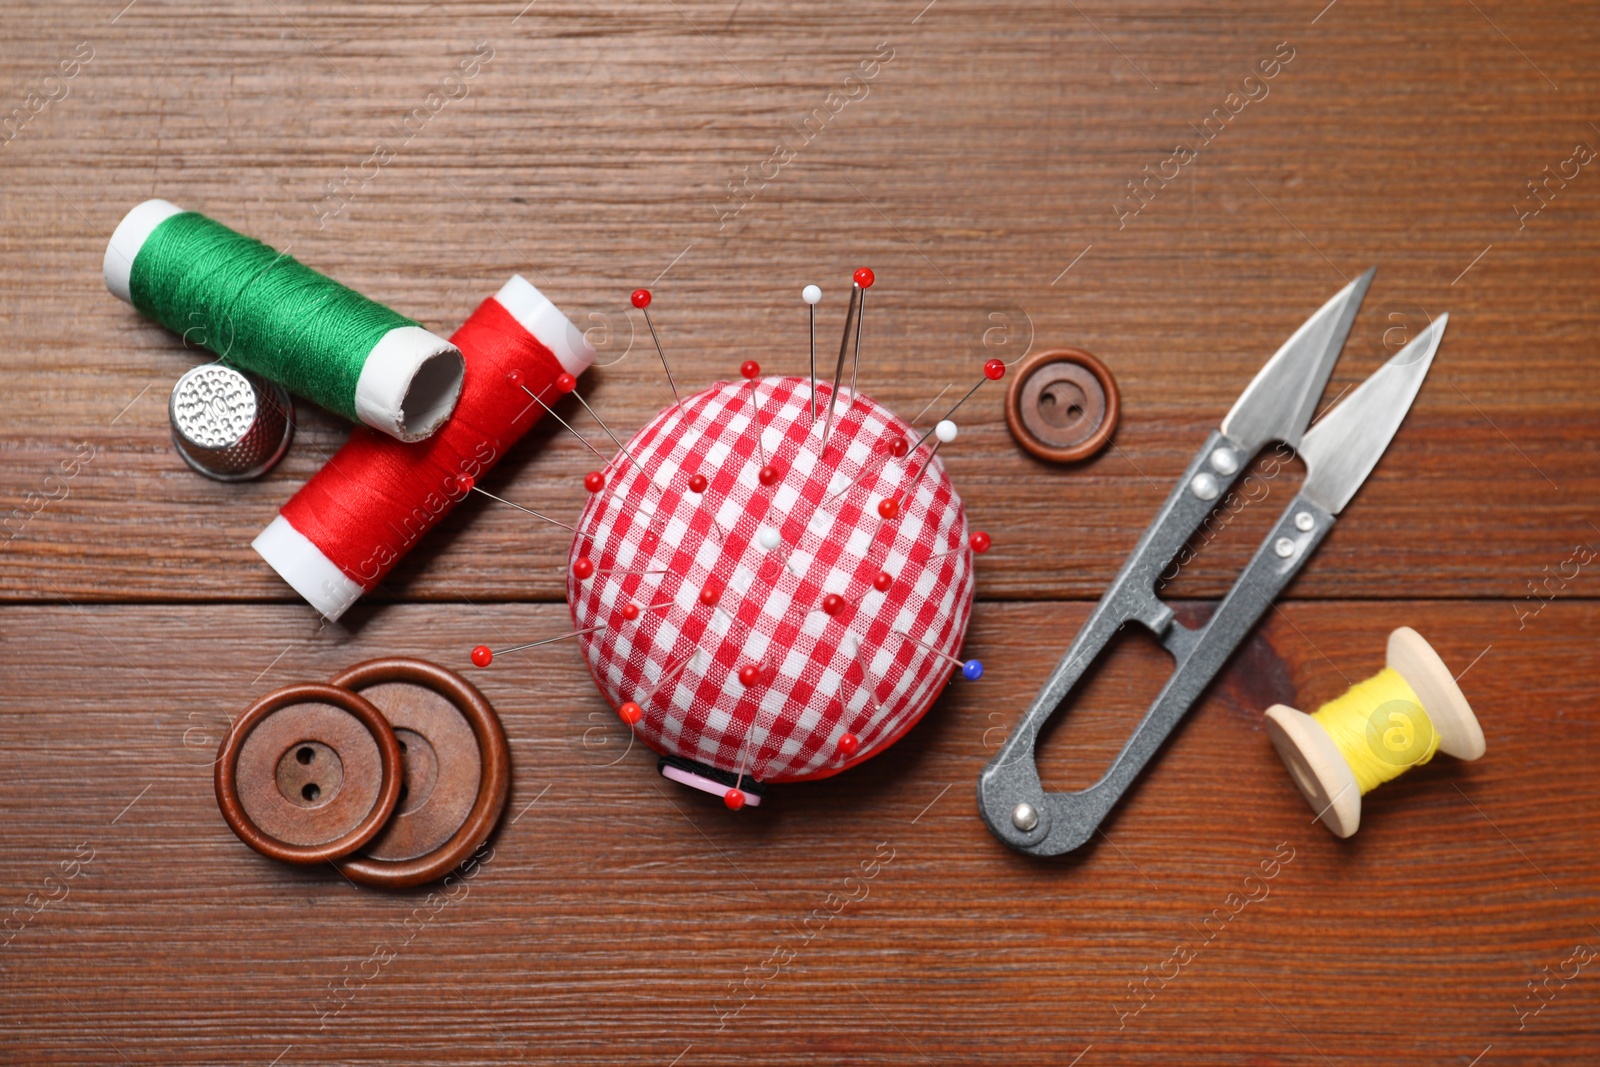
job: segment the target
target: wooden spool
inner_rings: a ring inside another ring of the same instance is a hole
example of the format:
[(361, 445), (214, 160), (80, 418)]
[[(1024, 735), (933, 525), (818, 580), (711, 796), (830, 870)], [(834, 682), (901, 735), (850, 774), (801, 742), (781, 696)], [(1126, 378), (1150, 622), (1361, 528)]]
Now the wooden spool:
[[(1344, 839), (1354, 834), (1359, 826), (1362, 795), (1353, 771), (1330, 734), (1311, 715), (1278, 703), (1265, 711), (1269, 736), (1306, 801), (1333, 833)], [(1400, 674), (1418, 697), (1439, 738), (1439, 750), (1462, 760), (1477, 760), (1486, 750), (1483, 732), (1471, 708), (1442, 659), (1420, 634), (1406, 626), (1392, 631), (1387, 643), (1386, 666)]]

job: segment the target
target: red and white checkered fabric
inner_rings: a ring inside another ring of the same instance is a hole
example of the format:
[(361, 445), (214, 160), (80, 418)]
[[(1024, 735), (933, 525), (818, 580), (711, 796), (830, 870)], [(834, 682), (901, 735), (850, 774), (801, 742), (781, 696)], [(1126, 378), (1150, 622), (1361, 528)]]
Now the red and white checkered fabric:
[[(819, 457), (829, 386), (818, 384), (818, 421), (812, 426), (809, 379), (772, 377), (751, 382), (720, 383), (659, 413), (626, 446), (638, 465), (619, 453), (606, 468), (607, 487), (592, 496), (580, 519), (570, 558), (588, 557), (597, 571), (582, 581), (569, 569), (568, 594), (575, 629), (604, 628), (578, 638), (597, 685), (614, 707), (632, 699), (644, 709), (635, 731), (654, 749), (767, 782), (826, 777), (887, 747), (927, 711), (954, 667), (930, 649), (957, 656), (971, 615), (974, 573), (963, 506), (937, 458), (893, 521), (879, 518), (878, 501), (906, 492), (934, 441), (900, 459), (891, 452), (895, 438), (917, 439), (902, 420), (866, 397), (842, 389), (825, 456)], [(832, 592), (848, 602), (835, 616), (822, 611), (823, 597)], [(747, 664), (760, 667), (761, 680), (747, 688), (738, 675)], [(758, 482), (764, 460), (782, 475), (771, 487)], [(775, 550), (762, 547), (760, 532), (776, 531), (782, 541)], [(709, 584), (721, 592), (714, 608), (699, 598)], [(853, 756), (840, 749), (847, 731), (860, 742)], [(882, 571), (894, 578), (886, 594), (872, 585)], [(703, 494), (688, 487), (697, 472), (710, 481)], [(633, 602), (642, 612), (626, 622), (621, 610)], [(751, 426), (759, 408), (760, 445)]]

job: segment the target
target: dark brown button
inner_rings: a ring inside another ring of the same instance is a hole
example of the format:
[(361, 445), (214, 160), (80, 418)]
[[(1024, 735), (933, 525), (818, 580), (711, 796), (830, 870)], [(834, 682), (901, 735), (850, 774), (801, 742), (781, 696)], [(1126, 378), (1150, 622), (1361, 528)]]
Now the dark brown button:
[(478, 849), (497, 824), (508, 797), (510, 778), (509, 749), (501, 723), (491, 704), (476, 687), (454, 672), (424, 660), (389, 657), (358, 664), (337, 675), (331, 684), (353, 690), (377, 707), (391, 724), (401, 746), (404, 786), (399, 803), (389, 823), (359, 854), (340, 861), (339, 867), (353, 882), (395, 888), (419, 885), (445, 876)]
[(215, 770), (215, 791), (222, 815), (239, 838), (261, 854), (289, 863), (312, 864), (347, 856), (377, 835), (394, 811), (401, 791), (401, 755), (398, 740), (383, 715), (367, 700), (347, 690), (314, 682), (283, 688), (262, 698), (235, 721), (221, 744)]
[(1114, 378), (1104, 364), (1090, 353), (1070, 347), (1041, 352), (1027, 358), (1014, 375), (1007, 394), (1006, 411), (1010, 431), (1021, 446), (1040, 459), (1057, 462), (1073, 462), (1093, 456), (1110, 441), (1120, 415), (1120, 394)]

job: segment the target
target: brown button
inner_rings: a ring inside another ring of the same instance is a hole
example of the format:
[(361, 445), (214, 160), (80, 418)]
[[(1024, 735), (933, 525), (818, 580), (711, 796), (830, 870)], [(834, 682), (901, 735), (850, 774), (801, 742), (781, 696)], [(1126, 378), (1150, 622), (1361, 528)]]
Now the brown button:
[(1120, 395), (1114, 378), (1104, 364), (1090, 353), (1078, 349), (1064, 348), (1041, 352), (1029, 357), (1015, 374), (1007, 394), (1006, 413), (1011, 433), (1022, 447), (1040, 459), (1057, 462), (1073, 462), (1093, 456), (1109, 442), (1120, 415)]
[(221, 744), (215, 770), (215, 791), (222, 815), (239, 838), (262, 854), (288, 863), (313, 864), (345, 856), (364, 845), (382, 829), (394, 810), (401, 790), (401, 754), (397, 738), (382, 714), (368, 701), (347, 690), (314, 682), (283, 688), (262, 698), (235, 721)]
[(455, 672), (423, 660), (388, 657), (355, 665), (334, 677), (332, 684), (354, 691), (377, 707), (391, 724), (400, 744), (404, 784), (398, 806), (388, 824), (359, 854), (340, 861), (339, 867), (353, 882), (398, 889), (442, 878), (477, 850), (493, 830), (506, 804), (510, 781), (509, 748), (498, 716), (480, 691)]

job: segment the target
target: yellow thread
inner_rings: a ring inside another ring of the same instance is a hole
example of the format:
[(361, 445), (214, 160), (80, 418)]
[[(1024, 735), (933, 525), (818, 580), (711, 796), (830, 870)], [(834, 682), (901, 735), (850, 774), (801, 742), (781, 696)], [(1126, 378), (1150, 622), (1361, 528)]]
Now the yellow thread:
[(1398, 672), (1388, 667), (1372, 677), (1351, 687), (1344, 695), (1322, 706), (1311, 716), (1327, 731), (1353, 772), (1362, 795), (1413, 767), (1428, 762), (1439, 748), (1439, 737), (1415, 692)]

